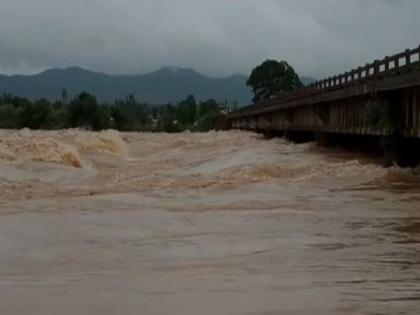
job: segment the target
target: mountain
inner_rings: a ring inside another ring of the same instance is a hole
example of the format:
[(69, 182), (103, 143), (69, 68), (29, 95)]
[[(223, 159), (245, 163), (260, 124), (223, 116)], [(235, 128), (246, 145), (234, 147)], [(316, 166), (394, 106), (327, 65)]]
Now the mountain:
[[(62, 69), (52, 69), (33, 75), (0, 75), (0, 93), (7, 93), (32, 99), (46, 98), (52, 101), (60, 98), (62, 90), (66, 89), (70, 98), (84, 91), (92, 93), (101, 101), (110, 102), (130, 94), (135, 95), (137, 99), (151, 103), (179, 102), (191, 94), (195, 95), (198, 100), (204, 100), (213, 98), (219, 101), (227, 100), (231, 103), (236, 102), (240, 105), (246, 105), (250, 103), (252, 98), (251, 90), (246, 86), (247, 77), (243, 75), (234, 75), (224, 78), (211, 78), (203, 75), (191, 69), (175, 67), (164, 67), (154, 72), (141, 75), (110, 75), (77, 67)], [(306, 85), (316, 80), (302, 76), (302, 82)]]
[(135, 95), (137, 99), (151, 103), (177, 102), (183, 100), (190, 94), (194, 94), (198, 100), (203, 100), (213, 98), (219, 101), (227, 100), (232, 103), (236, 101), (240, 106), (250, 103), (252, 96), (251, 90), (246, 85), (247, 76), (235, 75), (224, 78), (213, 78), (207, 77), (191, 69), (175, 67), (164, 67), (154, 72), (141, 75), (110, 75), (91, 71), (77, 67), (62, 69), (52, 69), (33, 75), (0, 75), (0, 93), (7, 93), (32, 99), (46, 98), (50, 100), (55, 100), (60, 98), (63, 88), (65, 88), (70, 98), (84, 91), (95, 94), (100, 101), (112, 102), (129, 94)]

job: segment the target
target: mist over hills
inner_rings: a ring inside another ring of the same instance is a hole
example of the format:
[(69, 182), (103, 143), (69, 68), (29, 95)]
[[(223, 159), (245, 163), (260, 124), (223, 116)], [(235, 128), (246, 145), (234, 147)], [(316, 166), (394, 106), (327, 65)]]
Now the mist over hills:
[[(77, 67), (62, 69), (55, 68), (33, 75), (0, 75), (0, 93), (10, 93), (17, 96), (26, 97), (32, 100), (43, 98), (54, 100), (61, 98), (61, 91), (65, 88), (70, 98), (84, 91), (92, 93), (102, 102), (111, 102), (132, 93), (140, 101), (157, 104), (169, 102), (179, 102), (191, 94), (195, 95), (198, 100), (204, 100), (213, 98), (221, 102), (226, 100), (230, 103), (236, 102), (240, 105), (250, 104), (252, 97), (251, 89), (246, 86), (247, 77), (243, 75), (234, 75), (223, 78), (210, 78), (192, 69), (173, 67), (164, 67), (154, 72), (138, 75), (110, 75)], [(301, 78), (305, 84), (312, 82), (311, 78)]]

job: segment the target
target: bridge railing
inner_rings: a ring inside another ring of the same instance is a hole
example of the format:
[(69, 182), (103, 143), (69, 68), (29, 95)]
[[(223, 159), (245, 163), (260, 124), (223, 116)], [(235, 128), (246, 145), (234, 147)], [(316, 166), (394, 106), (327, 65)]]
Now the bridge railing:
[(324, 93), (357, 85), (363, 84), (367, 82), (372, 82), (407, 72), (415, 68), (420, 68), (420, 46), (414, 49), (408, 49), (401, 53), (389, 57), (369, 63), (364, 66), (339, 75), (327, 78), (313, 83), (307, 86), (261, 102), (244, 107), (234, 112), (233, 115), (239, 115), (253, 110), (262, 109), (308, 98)]
[(316, 94), (322, 93), (326, 91), (330, 91), (364, 83), (368, 81), (373, 81), (403, 73), (419, 66), (420, 64), (420, 46), (412, 50), (408, 49), (403, 52), (374, 62), (342, 74), (324, 79), (311, 84), (310, 87), (313, 93)]

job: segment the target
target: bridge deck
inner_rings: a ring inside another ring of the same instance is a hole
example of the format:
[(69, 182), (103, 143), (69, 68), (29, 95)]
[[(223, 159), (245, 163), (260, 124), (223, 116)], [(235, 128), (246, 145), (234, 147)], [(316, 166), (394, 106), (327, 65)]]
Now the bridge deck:
[[(337, 76), (331, 77), (314, 83), (308, 86), (266, 101), (251, 105), (231, 113), (230, 117), (233, 127), (245, 129), (319, 131), (341, 133), (375, 135), (385, 135), (395, 132), (395, 127), (402, 134), (408, 137), (420, 137), (420, 47), (410, 50), (382, 59)], [(392, 127), (372, 125), (367, 118), (372, 104), (376, 104), (380, 107), (390, 109), (393, 113), (397, 126)]]

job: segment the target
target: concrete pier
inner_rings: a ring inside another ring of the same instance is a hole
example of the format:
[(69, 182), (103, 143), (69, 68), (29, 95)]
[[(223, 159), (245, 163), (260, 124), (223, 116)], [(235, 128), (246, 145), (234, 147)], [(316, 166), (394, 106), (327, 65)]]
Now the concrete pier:
[(322, 80), (305, 87), (266, 101), (247, 106), (230, 114), (232, 128), (257, 131), (269, 135), (281, 134), (290, 140), (298, 142), (315, 141), (322, 146), (363, 143), (371, 141), (382, 144), (385, 164), (390, 165), (412, 166), (420, 162), (419, 146), (420, 128), (420, 47), (412, 50), (406, 50), (399, 54), (379, 60), (343, 74)]

